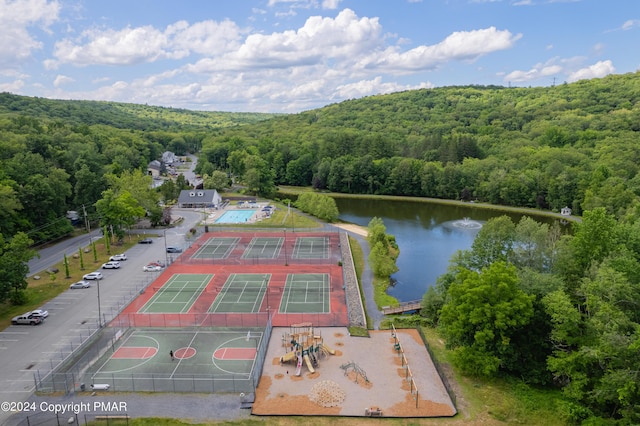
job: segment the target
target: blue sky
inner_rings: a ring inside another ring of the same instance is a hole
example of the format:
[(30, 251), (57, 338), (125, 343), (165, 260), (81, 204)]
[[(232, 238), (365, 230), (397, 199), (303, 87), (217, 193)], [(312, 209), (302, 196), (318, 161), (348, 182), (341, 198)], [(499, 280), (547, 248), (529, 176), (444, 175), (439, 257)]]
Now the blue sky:
[(413, 89), (460, 85), (544, 86), (631, 72), (640, 69), (640, 0), (183, 0), (0, 0), (0, 91), (56, 99), (106, 100), (201, 110), (267, 112), (299, 112), (354, 98)]

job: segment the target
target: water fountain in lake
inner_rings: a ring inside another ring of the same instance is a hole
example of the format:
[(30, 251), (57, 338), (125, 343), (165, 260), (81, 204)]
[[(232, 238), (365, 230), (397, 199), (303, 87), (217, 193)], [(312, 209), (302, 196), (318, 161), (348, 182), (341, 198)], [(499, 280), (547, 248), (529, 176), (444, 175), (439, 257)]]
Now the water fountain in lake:
[(449, 221), (444, 223), (443, 226), (450, 228), (454, 228), (464, 230), (479, 230), (483, 226), (482, 222), (476, 221), (466, 217), (458, 220)]

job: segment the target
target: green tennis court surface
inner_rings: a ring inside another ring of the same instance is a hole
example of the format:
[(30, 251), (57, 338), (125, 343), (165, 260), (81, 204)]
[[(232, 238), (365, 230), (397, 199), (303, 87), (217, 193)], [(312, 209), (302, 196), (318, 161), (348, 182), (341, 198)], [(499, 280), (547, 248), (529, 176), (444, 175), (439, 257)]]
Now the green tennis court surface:
[(328, 237), (300, 237), (296, 239), (293, 251), (293, 258), (300, 259), (329, 259), (330, 246)]
[(161, 287), (152, 289), (156, 292), (138, 312), (141, 313), (183, 313), (188, 312), (191, 307), (204, 290), (213, 277), (213, 274), (175, 274)]
[(270, 278), (270, 274), (231, 274), (227, 280), (209, 309), (209, 313), (247, 313), (258, 312), (266, 291), (268, 282)]
[(282, 248), (284, 239), (280, 237), (254, 237), (243, 253), (242, 258), (262, 258), (273, 259), (277, 258)]
[(330, 312), (330, 283), (328, 274), (288, 274), (279, 310), (280, 313), (326, 313)]
[(227, 259), (235, 246), (240, 242), (240, 237), (215, 237), (213, 238), (209, 238), (206, 243), (201, 246), (191, 257), (197, 259)]

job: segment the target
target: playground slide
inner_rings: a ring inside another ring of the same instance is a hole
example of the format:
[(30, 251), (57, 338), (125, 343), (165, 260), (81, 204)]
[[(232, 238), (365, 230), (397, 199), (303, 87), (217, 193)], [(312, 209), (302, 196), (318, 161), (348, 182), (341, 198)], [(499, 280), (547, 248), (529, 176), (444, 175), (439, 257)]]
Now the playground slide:
[[(296, 376), (300, 376), (301, 372), (302, 361), (302, 357), (300, 356), (298, 356), (297, 368), (295, 374)], [(306, 358), (306, 355), (305, 356)]]
[(295, 351), (292, 351), (287, 353), (280, 358), (280, 361), (281, 363), (288, 362), (295, 359), (296, 355)]
[(335, 350), (334, 350), (327, 346), (323, 344), (321, 346), (322, 349), (332, 355), (335, 355)]
[(315, 370), (314, 369), (308, 355), (305, 354), (304, 356), (304, 360), (307, 367), (310, 373), (314, 373)]

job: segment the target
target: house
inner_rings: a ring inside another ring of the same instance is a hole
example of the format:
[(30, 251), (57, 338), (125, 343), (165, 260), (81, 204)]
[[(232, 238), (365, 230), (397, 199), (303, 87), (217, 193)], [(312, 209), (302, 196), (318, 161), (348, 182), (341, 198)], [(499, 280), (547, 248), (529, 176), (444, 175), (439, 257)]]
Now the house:
[(171, 165), (179, 161), (177, 157), (173, 152), (167, 151), (162, 154), (162, 162), (167, 165)]
[(222, 199), (217, 190), (189, 189), (191, 190), (181, 190), (178, 200), (178, 208), (216, 207), (220, 205)]
[(566, 216), (570, 216), (572, 213), (572, 209), (567, 206), (561, 209), (561, 215)]
[(150, 175), (154, 178), (159, 178), (161, 174), (162, 169), (162, 165), (160, 161), (154, 160), (148, 164), (148, 175)]

